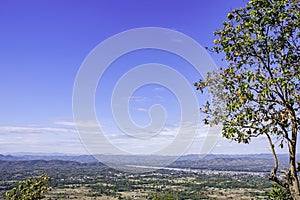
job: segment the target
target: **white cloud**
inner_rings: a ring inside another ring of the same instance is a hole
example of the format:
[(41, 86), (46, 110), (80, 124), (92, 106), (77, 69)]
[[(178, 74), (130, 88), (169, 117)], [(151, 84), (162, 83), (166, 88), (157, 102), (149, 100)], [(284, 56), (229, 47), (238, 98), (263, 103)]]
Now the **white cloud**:
[(130, 102), (139, 103), (144, 103), (149, 102), (150, 99), (148, 97), (142, 96), (130, 96), (129, 99)]
[(153, 91), (158, 92), (162, 92), (168, 90), (166, 88), (162, 87), (155, 87), (153, 90)]
[[(269, 145), (265, 137), (254, 138), (249, 144), (239, 144), (223, 138), (221, 137), (219, 132), (213, 128), (206, 126), (199, 128), (196, 137), (194, 134), (195, 126), (188, 122), (182, 124), (181, 130), (179, 124), (166, 126), (158, 134), (149, 133), (149, 138), (143, 138), (133, 137), (127, 135), (119, 130), (120, 131), (110, 131), (104, 135), (115, 146), (130, 152), (137, 153), (150, 153), (155, 150), (159, 150), (171, 145), (174, 140), (178, 140), (182, 141), (182, 144), (192, 142), (187, 153), (198, 153), (209, 152), (203, 149), (208, 145), (209, 149), (213, 145), (213, 150), (209, 153), (222, 154), (238, 154), (261, 153), (270, 153)], [(25, 126), (0, 126), (0, 153), (13, 152), (58, 152), (65, 153), (67, 152), (86, 153), (81, 142), (78, 134), (74, 127), (75, 123), (71, 121), (61, 121), (63, 120), (54, 123), (60, 127)], [(99, 132), (92, 132), (89, 130), (97, 130), (92, 128), (87, 128), (89, 132), (85, 133), (89, 136), (97, 139)], [(81, 125), (90, 127), (96, 125), (93, 123), (82, 123)], [(111, 150), (102, 148), (101, 151), (109, 152)], [(218, 142), (215, 141), (215, 136), (218, 136)], [(94, 141), (98, 144), (102, 144), (101, 141)], [(183, 131), (178, 135), (179, 130)], [(144, 133), (141, 135), (148, 135)], [(174, 148), (177, 148), (175, 144)]]
[(148, 109), (144, 108), (140, 108), (142, 107), (138, 108), (135, 108), (135, 110), (142, 112), (148, 112)]
[[(73, 121), (65, 120), (61, 120), (54, 123), (56, 126), (52, 127), (30, 126), (0, 126), (0, 134), (1, 138), (0, 143), (0, 153), (7, 152), (25, 151), (30, 152), (36, 152), (40, 151), (47, 152), (61, 152), (63, 153), (72, 151), (77, 152), (79, 151), (84, 152), (79, 136), (75, 128), (75, 124)], [(130, 152), (145, 153), (150, 153), (154, 150), (159, 150), (169, 145), (177, 138), (180, 128), (178, 124), (164, 127), (158, 134), (149, 133), (149, 138), (137, 138), (129, 136), (120, 131), (105, 133), (105, 135), (110, 141), (114, 145)], [(191, 138), (191, 131), (195, 130), (195, 126), (187, 122), (182, 124), (181, 133), (182, 133), (179, 138), (185, 141), (193, 141), (191, 140), (203, 141), (202, 137)], [(85, 136), (98, 139), (99, 132), (94, 127), (99, 124), (88, 122), (78, 124), (83, 130), (87, 129), (86, 132), (80, 134), (86, 134)], [(109, 149), (103, 149), (99, 151), (109, 152)], [(101, 141), (94, 141), (98, 144), (101, 144)], [(145, 133), (141, 134), (145, 136)]]
[(0, 153), (27, 152), (42, 152), (49, 153), (53, 152), (70, 153), (86, 153), (80, 141), (77, 131), (73, 128), (67, 127), (68, 128), (61, 127), (21, 126), (0, 126)]
[(90, 121), (80, 121), (75, 123), (74, 121), (60, 120), (62, 121), (56, 121), (55, 124), (58, 125), (68, 126), (76, 128), (77, 127), (91, 128), (95, 128), (100, 126), (100, 124), (96, 122)]
[(67, 133), (74, 132), (74, 129), (66, 128), (48, 127), (35, 127), (17, 126), (0, 126), (0, 133), (36, 133), (41, 133), (45, 132), (52, 133), (58, 133), (56, 132), (63, 133)]

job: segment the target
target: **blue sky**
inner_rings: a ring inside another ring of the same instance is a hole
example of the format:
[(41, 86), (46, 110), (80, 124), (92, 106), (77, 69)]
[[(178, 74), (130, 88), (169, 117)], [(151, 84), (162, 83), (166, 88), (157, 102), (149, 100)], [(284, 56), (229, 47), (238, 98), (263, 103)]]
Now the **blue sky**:
[[(0, 0), (0, 23), (1, 27), (0, 36), (0, 89), (1, 93), (0, 104), (0, 153), (23, 152), (51, 152), (74, 153), (86, 153), (82, 145), (74, 125), (72, 109), (72, 94), (74, 82), (79, 69), (86, 56), (100, 43), (111, 36), (130, 29), (145, 27), (162, 27), (182, 32), (195, 40), (203, 46), (212, 46), (214, 38), (212, 32), (220, 28), (229, 10), (245, 5), (245, 1), (239, 0), (205, 0), (177, 1), (171, 0), (161, 1), (157, 0), (149, 1), (130, 0), (126, 1), (107, 0), (91, 1), (61, 0), (42, 1)], [(98, 86), (95, 103), (97, 118), (102, 120), (101, 126), (108, 131), (115, 134), (119, 131), (113, 123), (108, 99), (111, 95), (114, 85), (126, 71), (140, 64), (152, 62), (161, 63), (172, 66), (187, 78), (190, 83), (197, 81), (198, 77), (186, 61), (168, 53), (156, 50), (146, 50), (127, 54), (114, 62)], [(165, 88), (154, 84), (137, 89), (129, 102), (130, 112), (134, 121), (142, 127), (149, 123), (148, 109), (154, 104), (162, 104), (168, 116), (166, 123), (165, 135), (171, 135), (180, 120), (180, 110), (175, 96)], [(260, 139), (252, 145), (236, 145), (225, 140), (221, 139), (211, 153), (264, 153), (270, 151)], [(189, 152), (196, 154), (199, 150), (198, 145), (194, 145)], [(220, 65), (219, 56), (211, 55), (214, 61)], [(145, 77), (136, 77), (142, 79)]]

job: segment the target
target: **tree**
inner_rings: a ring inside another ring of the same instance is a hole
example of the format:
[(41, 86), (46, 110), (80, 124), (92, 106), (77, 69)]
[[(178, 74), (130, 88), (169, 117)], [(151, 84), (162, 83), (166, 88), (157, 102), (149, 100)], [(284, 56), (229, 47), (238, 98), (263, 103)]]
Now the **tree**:
[(42, 199), (45, 197), (45, 193), (52, 188), (46, 183), (51, 180), (44, 172), (41, 176), (37, 177), (29, 178), (24, 182), (19, 182), (18, 187), (13, 188), (11, 191), (6, 192), (6, 195), (7, 199), (12, 200), (35, 200)]
[(268, 197), (272, 200), (286, 200), (291, 199), (291, 197), (290, 192), (286, 189), (279, 186), (275, 184), (273, 185), (272, 186), (272, 190), (268, 193)]
[[(222, 123), (223, 125), (222, 133), (224, 137), (238, 142), (249, 143), (252, 137), (266, 136), (274, 158), (274, 168), (269, 178), (290, 192), (293, 199), (300, 199), (299, 184), (297, 173), (300, 169), (296, 164), (296, 156), (297, 138), (300, 128), (300, 59), (299, 34), (300, 20), (300, 0), (252, 0), (243, 8), (236, 9), (228, 13), (227, 20), (223, 22), (223, 27), (215, 32), (214, 46), (210, 51), (223, 54), (226, 61), (226, 66), (212, 73), (208, 73), (206, 78), (194, 84), (202, 93), (208, 90), (212, 97), (201, 110), (206, 114), (204, 122), (212, 125)], [(281, 148), (286, 148), (289, 153), (289, 168), (278, 172), (277, 145)], [(285, 177), (280, 179), (279, 172)]]

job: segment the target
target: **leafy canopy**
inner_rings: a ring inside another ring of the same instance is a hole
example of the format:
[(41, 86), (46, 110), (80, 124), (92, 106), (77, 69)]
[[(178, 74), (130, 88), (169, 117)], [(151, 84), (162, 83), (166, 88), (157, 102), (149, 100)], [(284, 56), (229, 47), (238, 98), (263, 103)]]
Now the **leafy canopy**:
[(13, 188), (11, 191), (6, 192), (6, 195), (7, 199), (12, 200), (37, 200), (42, 199), (45, 197), (45, 193), (52, 188), (46, 183), (51, 180), (44, 172), (41, 176), (37, 177), (29, 178), (24, 182), (19, 182), (18, 187)]
[(217, 53), (223, 53), (229, 67), (223, 68), (218, 72), (208, 74), (205, 81), (201, 80), (194, 85), (203, 92), (208, 86), (213, 100), (212, 105), (208, 102), (203, 111), (208, 115), (204, 122), (214, 124), (223, 122), (223, 135), (227, 138), (241, 142), (248, 143), (252, 137), (256, 137), (265, 133), (278, 136), (281, 140), (281, 147), (285, 140), (289, 142), (291, 138), (290, 133), (292, 128), (299, 130), (300, 118), (299, 120), (300, 84), (300, 73), (299, 64), (300, 64), (299, 31), (300, 23), (299, 0), (253, 0), (248, 3), (246, 8), (236, 9), (228, 14), (228, 20), (223, 23), (223, 28), (215, 32), (217, 39), (214, 40), (215, 45), (211, 50)]

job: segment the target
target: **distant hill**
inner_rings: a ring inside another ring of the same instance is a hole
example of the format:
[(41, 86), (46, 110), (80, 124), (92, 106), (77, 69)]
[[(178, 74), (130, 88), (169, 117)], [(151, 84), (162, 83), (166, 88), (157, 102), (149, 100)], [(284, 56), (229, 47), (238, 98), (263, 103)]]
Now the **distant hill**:
[(39, 160), (32, 160), (6, 161), (2, 161), (4, 160), (0, 161), (0, 171), (9, 171), (13, 170), (14, 172), (21, 171), (46, 171), (58, 169), (69, 169), (78, 170), (87, 168), (96, 168), (101, 169), (107, 168), (106, 166), (99, 162), (87, 163), (81, 163), (73, 161), (52, 160), (51, 161)]
[(73, 155), (55, 154), (26, 154), (8, 155), (4, 155), (0, 154), (0, 160), (13, 161), (35, 160), (44, 160), (48, 161), (53, 160), (72, 161), (81, 162), (95, 162), (97, 161), (93, 156), (89, 155)]
[[(260, 154), (238, 155), (216, 155), (210, 154), (204, 157), (196, 154), (192, 154), (190, 155), (185, 155), (176, 160), (176, 158), (171, 156), (141, 156), (143, 155), (135, 156), (111, 155), (98, 155), (97, 158), (104, 161), (114, 163), (120, 166), (132, 165), (153, 166), (165, 166), (167, 162), (167, 167), (181, 168), (202, 169), (219, 170), (242, 171), (250, 171), (265, 172), (270, 171), (273, 167), (273, 158), (271, 154)], [(52, 154), (48, 154), (8, 155), (0, 155), (0, 169), (7, 168), (14, 168), (19, 166), (37, 168), (44, 168), (50, 166), (79, 167), (78, 166), (95, 165), (103, 167), (104, 165), (92, 156), (90, 155), (74, 155)], [(287, 167), (288, 161), (288, 154), (280, 154), (278, 156), (281, 168)], [(168, 163), (171, 159), (175, 160), (172, 164)]]

